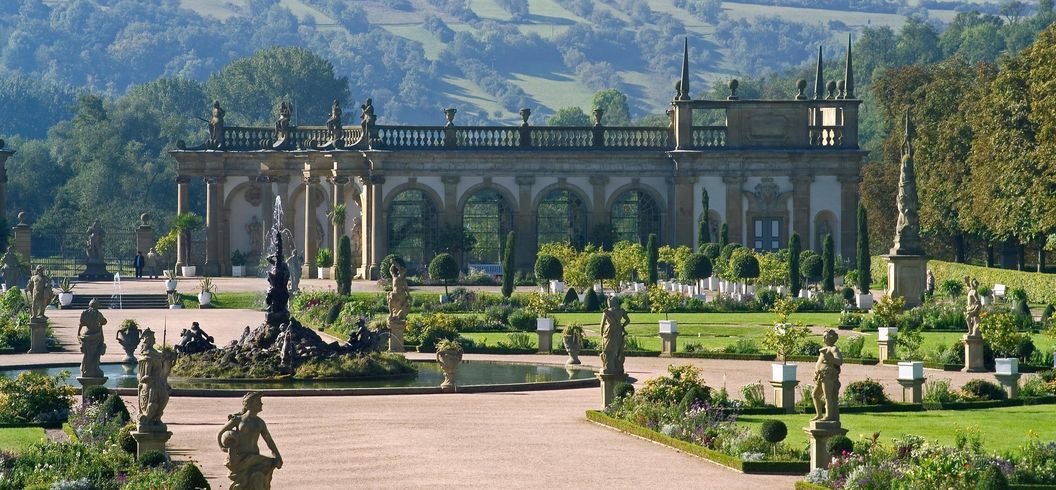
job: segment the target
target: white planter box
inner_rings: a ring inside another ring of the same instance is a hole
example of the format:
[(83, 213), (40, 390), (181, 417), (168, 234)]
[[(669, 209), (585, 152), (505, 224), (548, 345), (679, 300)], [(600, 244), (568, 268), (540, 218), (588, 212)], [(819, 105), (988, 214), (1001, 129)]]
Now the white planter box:
[(537, 318), (537, 331), (542, 332), (552, 332), (555, 330), (554, 325), (554, 318)]
[(878, 327), (878, 341), (885, 341), (894, 340), (897, 334), (898, 328), (896, 327)]
[(196, 266), (181, 266), (181, 275), (184, 277), (194, 277), (196, 274)]
[(917, 380), (924, 379), (923, 368), (923, 362), (914, 361), (912, 362), (898, 362), (898, 379), (903, 380)]
[(174, 305), (169, 305), (169, 309), (182, 309), (182, 304), (172, 304)]
[(330, 268), (328, 267), (319, 267), (318, 270), (318, 278), (321, 279), (329, 279), (330, 277)]
[(719, 281), (717, 277), (713, 276), (712, 276), (707, 279), (707, 288), (714, 291), (719, 289)]
[(806, 289), (801, 289), (799, 292), (799, 298), (804, 299), (809, 298), (810, 296), (810, 292)]
[(595, 284), (593, 287), (594, 291), (597, 293), (602, 293), (603, 291), (603, 286), (600, 284)]
[(772, 364), (772, 381), (779, 382), (794, 381), (798, 378), (796, 376), (797, 364)]
[(863, 294), (858, 294), (856, 304), (859, 309), (864, 310), (871, 310), (873, 303), (873, 298), (870, 292)]
[(993, 300), (992, 296), (980, 296), (980, 302), (982, 306), (986, 306), (992, 304)]
[(232, 266), (232, 276), (235, 277), (244, 277), (245, 273), (245, 266)]
[(63, 307), (67, 307), (71, 304), (74, 297), (73, 293), (60, 292), (58, 295), (60, 305)]
[(1003, 375), (1008, 375), (1019, 374), (1018, 365), (1018, 358), (995, 358), (996, 370), (996, 374)]
[(677, 333), (678, 329), (677, 320), (659, 320), (659, 333)]
[(167, 292), (171, 291), (175, 291), (177, 286), (177, 280), (175, 279), (169, 279), (165, 281), (166, 289)]
[(550, 288), (552, 292), (560, 294), (565, 292), (565, 284), (563, 281), (555, 280), (550, 280)]
[(585, 301), (586, 294), (584, 293), (577, 293), (578, 299), (580, 303), (581, 303)]

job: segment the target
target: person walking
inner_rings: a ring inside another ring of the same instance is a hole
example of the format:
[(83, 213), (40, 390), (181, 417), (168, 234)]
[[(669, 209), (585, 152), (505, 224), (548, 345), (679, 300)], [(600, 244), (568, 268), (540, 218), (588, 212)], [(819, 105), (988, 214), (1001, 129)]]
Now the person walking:
[(145, 264), (145, 259), (141, 251), (137, 251), (137, 255), (134, 259), (133, 264), (135, 271), (135, 276), (137, 279), (143, 277), (143, 271)]

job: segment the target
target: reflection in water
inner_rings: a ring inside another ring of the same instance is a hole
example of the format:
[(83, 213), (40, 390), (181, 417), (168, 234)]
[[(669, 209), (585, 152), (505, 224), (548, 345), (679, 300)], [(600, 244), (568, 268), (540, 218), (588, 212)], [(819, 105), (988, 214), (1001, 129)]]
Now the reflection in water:
[[(190, 380), (173, 377), (169, 382), (175, 389), (289, 389), (406, 387), (428, 387), (439, 386), (443, 379), (439, 366), (435, 362), (422, 361), (413, 363), (418, 367), (417, 375), (412, 377), (359, 380), (297, 380), (275, 381), (207, 380)], [(456, 376), (456, 383), (461, 386), (543, 382), (567, 380), (590, 379), (594, 377), (593, 371), (583, 368), (578, 369), (557, 365), (520, 364), (484, 361), (462, 361)], [(112, 388), (136, 388), (137, 382), (134, 364), (102, 364), (104, 376), (109, 377), (106, 386)], [(39, 368), (24, 370), (0, 370), (0, 375), (13, 377), (25, 371), (55, 376), (64, 370), (70, 373), (67, 383), (76, 385), (76, 377), (80, 374), (77, 366), (65, 367)]]

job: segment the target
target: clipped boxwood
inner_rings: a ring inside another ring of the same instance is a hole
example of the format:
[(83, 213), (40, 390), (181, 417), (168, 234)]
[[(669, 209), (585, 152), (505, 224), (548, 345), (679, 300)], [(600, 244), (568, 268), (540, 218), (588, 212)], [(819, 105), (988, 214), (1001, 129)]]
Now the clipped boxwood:
[(211, 490), (210, 484), (196, 465), (192, 463), (187, 463), (177, 470), (172, 480), (172, 490), (198, 490), (202, 489)]
[(779, 420), (771, 419), (767, 419), (760, 425), (760, 434), (763, 439), (772, 444), (775, 444), (783, 441), (787, 437), (788, 431), (786, 424)]
[(144, 453), (138, 457), (137, 462), (141, 468), (155, 468), (164, 465), (167, 461), (166, 455), (162, 451), (152, 450)]
[(847, 437), (842, 435), (838, 435), (829, 439), (826, 444), (826, 449), (828, 450), (829, 454), (835, 456), (853, 452), (853, 441)]
[(1002, 387), (994, 383), (981, 379), (972, 379), (962, 387), (962, 391), (968, 396), (976, 400), (989, 401), (998, 401), (1007, 399), (1007, 393)]
[(565, 293), (563, 300), (563, 304), (570, 305), (575, 303), (579, 300), (577, 292), (573, 287), (568, 287)]
[(584, 303), (584, 307), (585, 311), (590, 312), (596, 312), (600, 311), (601, 307), (601, 301), (597, 294), (593, 288), (589, 288), (585, 294)]
[(843, 398), (844, 402), (851, 405), (881, 405), (891, 403), (884, 391), (883, 385), (876, 381), (868, 378), (864, 380), (851, 382), (844, 391)]
[(111, 394), (110, 390), (106, 387), (101, 385), (93, 385), (84, 389), (83, 393), (83, 397), (86, 402), (92, 404), (100, 403), (106, 400)]

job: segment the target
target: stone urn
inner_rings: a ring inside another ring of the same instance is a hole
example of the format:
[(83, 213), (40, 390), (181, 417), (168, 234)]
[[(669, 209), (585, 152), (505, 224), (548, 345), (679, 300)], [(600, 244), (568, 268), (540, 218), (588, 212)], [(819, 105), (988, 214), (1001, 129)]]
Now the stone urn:
[(436, 358), (442, 370), (444, 377), (443, 383), (439, 386), (446, 391), (455, 391), (455, 386), (454, 381), (458, 367), (462, 359), (464, 351), (462, 347), (457, 341), (443, 340), (437, 344), (436, 351)]
[(578, 356), (583, 344), (583, 338), (581, 333), (566, 334), (562, 336), (564, 347), (568, 353), (569, 359), (565, 364), (579, 365), (581, 362)]
[(60, 292), (58, 295), (59, 302), (62, 307), (67, 307), (71, 305), (74, 297), (74, 294), (71, 292)]
[(213, 296), (211, 292), (202, 292), (197, 295), (197, 297), (200, 305), (207, 306), (211, 305), (211, 303)]

